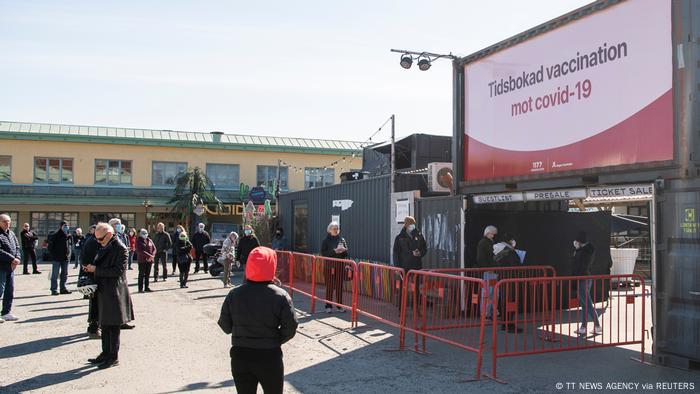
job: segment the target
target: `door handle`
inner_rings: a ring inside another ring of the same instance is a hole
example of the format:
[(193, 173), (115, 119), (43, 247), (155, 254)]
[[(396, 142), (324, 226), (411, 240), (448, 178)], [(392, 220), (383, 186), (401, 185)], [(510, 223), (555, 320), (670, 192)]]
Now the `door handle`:
[(689, 291), (690, 294), (696, 296), (700, 296), (700, 291)]

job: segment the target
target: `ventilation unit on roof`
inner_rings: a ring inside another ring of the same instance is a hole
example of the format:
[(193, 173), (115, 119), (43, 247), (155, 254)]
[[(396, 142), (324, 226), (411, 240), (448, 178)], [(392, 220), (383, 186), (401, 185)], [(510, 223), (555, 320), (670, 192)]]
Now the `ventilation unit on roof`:
[(428, 182), (429, 190), (433, 192), (450, 192), (452, 188), (454, 174), (452, 168), (452, 163), (435, 162), (428, 164)]
[(214, 131), (210, 132), (210, 134), (212, 137), (212, 141), (215, 142), (221, 142), (221, 137), (224, 133), (220, 131)]

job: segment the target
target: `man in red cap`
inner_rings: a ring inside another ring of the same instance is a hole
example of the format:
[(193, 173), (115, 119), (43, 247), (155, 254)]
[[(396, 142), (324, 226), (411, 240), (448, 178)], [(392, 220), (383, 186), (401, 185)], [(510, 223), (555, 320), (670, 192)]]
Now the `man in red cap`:
[(232, 347), (230, 351), (232, 372), (237, 392), (242, 394), (256, 393), (259, 382), (266, 394), (283, 393), (284, 369), (281, 345), (294, 337), (298, 324), (292, 301), (287, 292), (273, 283), (277, 264), (277, 256), (275, 251), (266, 247), (256, 247), (248, 256), (245, 272), (246, 282), (230, 291), (223, 304), (218, 324), (226, 334), (232, 334)]

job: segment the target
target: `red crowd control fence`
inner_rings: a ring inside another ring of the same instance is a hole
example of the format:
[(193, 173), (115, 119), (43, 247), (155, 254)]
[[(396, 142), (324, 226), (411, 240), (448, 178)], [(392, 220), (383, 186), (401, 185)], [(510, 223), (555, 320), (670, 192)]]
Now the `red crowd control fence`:
[(357, 298), (356, 307), (357, 313), (381, 322), (398, 328), (401, 323), (401, 311), (402, 295), (405, 271), (401, 268), (385, 265), (366, 262), (361, 262), (357, 264)]
[(479, 307), (480, 294), (486, 285), (485, 280), (428, 271), (409, 271), (405, 276), (402, 298), (402, 310), (400, 326), (400, 348), (405, 349), (406, 332), (414, 333), (414, 346), (417, 351), (420, 347), (425, 351), (426, 339), (432, 339), (477, 354), (476, 380), (480, 378), (484, 345), (485, 309)]
[(295, 291), (310, 298), (313, 302), (315, 287), (315, 277), (313, 274), (315, 267), (316, 256), (308, 254), (298, 253), (293, 253), (291, 263), (291, 274), (289, 282), (292, 297)]
[[(497, 380), (497, 362), (499, 358), (546, 353), (639, 344), (641, 348), (641, 360), (644, 361), (644, 343), (646, 290), (643, 278), (638, 275), (594, 275), (596, 276), (571, 277), (504, 279), (496, 284), (495, 293), (500, 294), (503, 300), (504, 315), (501, 321), (502, 332), (500, 336), (496, 319), (492, 324), (492, 350), (493, 354), (491, 379)], [(498, 299), (492, 299), (493, 308), (498, 308)], [(602, 305), (608, 297), (610, 301), (607, 309)], [(634, 285), (635, 281), (641, 284), (638, 290)], [(535, 288), (546, 291), (531, 291)]]
[(292, 252), (286, 251), (276, 251), (277, 257), (277, 269), (275, 275), (277, 279), (279, 279), (282, 285), (291, 289), (292, 277), (292, 270), (293, 264), (292, 264), (294, 257)]
[(325, 302), (325, 304), (351, 311), (352, 322), (356, 321), (357, 280), (356, 276), (357, 268), (357, 264), (351, 260), (338, 259), (317, 256), (315, 260), (314, 269), (314, 288), (311, 312), (313, 313), (316, 300)]

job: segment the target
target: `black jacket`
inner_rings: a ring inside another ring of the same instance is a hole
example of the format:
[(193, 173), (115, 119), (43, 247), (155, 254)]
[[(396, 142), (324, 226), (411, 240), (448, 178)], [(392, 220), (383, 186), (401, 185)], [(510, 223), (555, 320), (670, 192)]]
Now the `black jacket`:
[[(321, 255), (324, 257), (328, 257), (332, 258), (343, 259), (347, 258), (348, 254), (348, 246), (346, 241), (343, 237), (339, 235), (334, 237), (328, 234), (326, 238), (322, 241), (321, 250)], [(341, 243), (347, 250), (341, 253), (336, 253), (335, 250)]]
[(82, 251), (83, 244), (85, 240), (85, 236), (81, 235), (79, 236), (75, 234), (73, 234), (72, 237), (73, 247), (76, 249), (81, 249)]
[[(393, 251), (394, 265), (407, 271), (410, 270), (418, 270), (422, 269), (422, 258), (427, 254), (427, 247), (426, 242), (422, 234), (416, 229), (409, 235), (405, 227), (404, 227), (394, 240)], [(412, 252), (416, 250), (420, 250), (420, 256), (414, 256)]]
[(476, 267), (484, 267), (488, 268), (496, 266), (493, 251), (494, 241), (486, 237), (484, 237), (478, 242), (477, 248)]
[(196, 232), (192, 235), (191, 240), (193, 245), (196, 252), (202, 252), (204, 245), (209, 244), (211, 240), (210, 235), (205, 231), (200, 232)]
[[(85, 238), (82, 249), (80, 265), (84, 266), (92, 264), (95, 264), (95, 260), (100, 246), (96, 239), (93, 235), (88, 234)], [(94, 278), (94, 274), (86, 272), (81, 269), (79, 275), (80, 276), (89, 276)]]
[(70, 256), (72, 244), (71, 237), (65, 233), (61, 228), (59, 230), (49, 235), (49, 246), (48, 250), (51, 255), (52, 259), (59, 262), (70, 261)]
[(249, 281), (230, 291), (223, 304), (218, 324), (226, 334), (232, 334), (232, 346), (261, 349), (272, 349), (277, 348), (294, 337), (298, 324), (294, 309), (292, 300), (286, 291), (269, 282), (253, 282)]
[(514, 248), (508, 245), (502, 250), (494, 257), (495, 262), (497, 267), (511, 267), (520, 266), (521, 264), (520, 258)]
[(591, 276), (591, 267), (594, 261), (595, 257), (595, 249), (593, 245), (588, 243), (579, 248), (574, 250), (572, 271), (572, 276)]
[(35, 232), (34, 232), (30, 230), (28, 231), (23, 229), (20, 234), (22, 246), (23, 249), (34, 249), (34, 244), (38, 239), (38, 237)]
[(4, 271), (8, 272), (12, 271), (12, 260), (20, 258), (20, 247), (19, 242), (14, 232), (10, 228), (6, 232), (0, 229), (0, 271)]
[(172, 248), (172, 241), (170, 235), (166, 232), (161, 232), (163, 233), (156, 232), (153, 238), (154, 243), (156, 247), (156, 253), (166, 253), (168, 249)]
[(178, 263), (178, 250), (179, 232), (175, 231), (170, 235), (171, 237), (172, 252), (171, 252), (173, 260), (173, 263)]
[(183, 264), (188, 262), (188, 257), (191, 257), (190, 253), (192, 249), (192, 243), (188, 240), (181, 240), (179, 238), (175, 244), (177, 248), (177, 259), (178, 263), (183, 263)]
[(115, 235), (107, 245), (99, 250), (95, 264), (96, 268), (95, 277), (98, 286), (97, 295), (100, 325), (107, 326), (119, 326), (133, 320), (133, 307), (129, 292), (125, 273), (128, 260), (128, 249)]
[(249, 236), (244, 236), (239, 239), (238, 245), (236, 251), (236, 255), (241, 264), (242, 265), (246, 264), (248, 256), (252, 250), (261, 245), (260, 244), (259, 241), (255, 235)]

